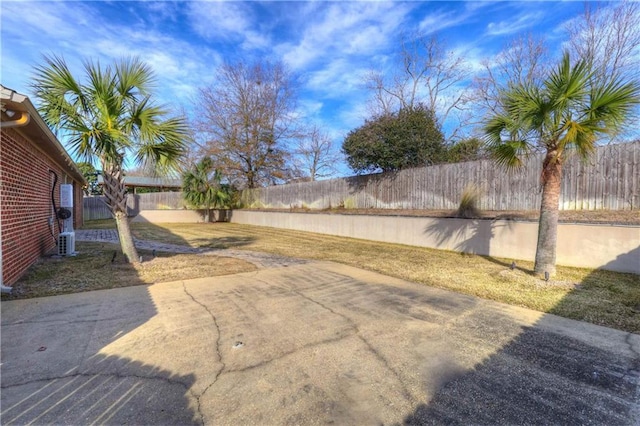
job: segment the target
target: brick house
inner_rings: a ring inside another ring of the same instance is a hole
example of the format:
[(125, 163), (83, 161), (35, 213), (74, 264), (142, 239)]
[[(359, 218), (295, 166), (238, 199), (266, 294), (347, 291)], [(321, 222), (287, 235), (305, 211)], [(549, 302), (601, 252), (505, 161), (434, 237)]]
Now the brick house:
[[(73, 198), (73, 212), (73, 226), (75, 230), (82, 225), (83, 216), (82, 189), (86, 182), (82, 174), (69, 155), (38, 113), (28, 97), (0, 85), (1, 112), (0, 117), (0, 284), (4, 292), (41, 256), (51, 252), (56, 248), (63, 221), (59, 219), (54, 208), (60, 210), (60, 184), (71, 184), (64, 188), (73, 190), (66, 193)], [(72, 220), (67, 219), (68, 226)]]

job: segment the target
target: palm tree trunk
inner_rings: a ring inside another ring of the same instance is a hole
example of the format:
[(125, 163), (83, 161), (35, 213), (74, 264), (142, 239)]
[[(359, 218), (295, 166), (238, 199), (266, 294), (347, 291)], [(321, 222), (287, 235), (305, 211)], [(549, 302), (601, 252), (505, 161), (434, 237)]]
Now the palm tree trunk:
[(128, 263), (139, 263), (139, 258), (133, 239), (127, 214), (126, 201), (127, 201), (126, 190), (123, 180), (121, 165), (117, 164), (107, 163), (103, 160), (102, 164), (103, 168), (104, 194), (107, 199), (107, 203), (109, 206), (115, 219), (122, 251)]
[(543, 189), (540, 213), (537, 245), (534, 270), (537, 275), (542, 276), (547, 272), (550, 277), (555, 275), (556, 271), (556, 261), (557, 229), (559, 213), (559, 202), (561, 186), (562, 168), (561, 159), (557, 157), (557, 150), (549, 150), (547, 153), (543, 163), (542, 180)]
[(128, 263), (138, 263), (139, 259), (130, 228), (129, 220), (127, 216), (126, 212), (119, 211), (114, 214), (116, 221), (117, 229), (122, 251)]

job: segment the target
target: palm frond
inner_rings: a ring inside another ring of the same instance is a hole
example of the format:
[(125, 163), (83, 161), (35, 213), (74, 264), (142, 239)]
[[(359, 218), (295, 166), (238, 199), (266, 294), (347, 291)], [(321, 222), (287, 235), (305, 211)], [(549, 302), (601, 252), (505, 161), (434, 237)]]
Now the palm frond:
[[(592, 75), (587, 62), (583, 60), (579, 61), (572, 67), (569, 53), (565, 51), (562, 59), (558, 67), (551, 72), (548, 78), (544, 83), (544, 91), (554, 111), (566, 110), (573, 104), (581, 103), (586, 99), (589, 93), (589, 81)], [(560, 120), (555, 120), (554, 125), (558, 125)]]
[(174, 169), (185, 149), (188, 129), (183, 118), (166, 118), (167, 112), (161, 108), (153, 105), (152, 99), (147, 93), (153, 82), (153, 74), (150, 68), (138, 58), (125, 58), (112, 65), (102, 66), (99, 61), (84, 60), (84, 78), (82, 82), (73, 76), (63, 58), (55, 56), (45, 57), (44, 65), (36, 67), (32, 87), (40, 103), (39, 108), (44, 119), (53, 129), (64, 130), (70, 142), (71, 149), (84, 160), (89, 161), (96, 157), (112, 163), (121, 164), (126, 153), (133, 153), (135, 162), (150, 164), (163, 170)]
[(618, 129), (629, 116), (635, 106), (640, 104), (640, 85), (636, 82), (624, 82), (615, 79), (606, 84), (591, 89), (589, 106), (587, 110), (588, 117), (595, 122), (601, 123), (602, 127), (614, 131)]
[(205, 157), (191, 168), (183, 174), (182, 190), (186, 201), (194, 207), (199, 208), (223, 207), (230, 200), (230, 196), (221, 183), (221, 176), (219, 172), (215, 170), (213, 160), (209, 157)]
[(116, 78), (118, 83), (117, 90), (120, 96), (130, 99), (148, 95), (148, 94), (155, 82), (155, 77), (150, 67), (143, 62), (137, 57), (124, 58), (117, 62), (115, 69)]

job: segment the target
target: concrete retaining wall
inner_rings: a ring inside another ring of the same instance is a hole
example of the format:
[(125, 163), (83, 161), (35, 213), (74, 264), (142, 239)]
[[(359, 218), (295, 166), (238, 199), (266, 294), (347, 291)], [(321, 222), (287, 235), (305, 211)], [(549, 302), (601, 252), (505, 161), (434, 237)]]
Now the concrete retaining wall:
[[(204, 223), (204, 210), (142, 210), (131, 220), (134, 222), (167, 223)], [(210, 210), (210, 221), (226, 221), (229, 215), (229, 210)]]
[[(229, 221), (235, 223), (274, 227), (371, 240), (456, 251), (498, 257), (533, 261), (535, 257), (538, 223), (532, 222), (425, 218), (421, 217), (293, 213), (234, 210)], [(558, 231), (557, 263), (561, 265), (603, 269), (640, 274), (640, 226), (624, 226), (577, 224), (560, 224)]]
[(204, 216), (201, 212), (194, 210), (142, 210), (132, 220), (132, 222), (168, 223), (204, 223)]

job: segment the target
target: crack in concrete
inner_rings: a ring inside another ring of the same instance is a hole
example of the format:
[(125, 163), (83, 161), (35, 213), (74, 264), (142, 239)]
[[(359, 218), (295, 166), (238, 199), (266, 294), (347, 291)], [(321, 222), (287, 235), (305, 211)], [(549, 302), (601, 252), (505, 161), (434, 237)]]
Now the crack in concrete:
[[(379, 360), (388, 371), (390, 371), (399, 383), (402, 389), (403, 395), (407, 400), (415, 404), (417, 401), (405, 386), (404, 382), (398, 372), (390, 366), (386, 359), (362, 334), (357, 324), (349, 317), (335, 310), (321, 302), (314, 299), (308, 296), (296, 289), (289, 287), (288, 290), (305, 299), (319, 306), (333, 314), (342, 318), (355, 330), (355, 334), (365, 345), (375, 358)], [(274, 285), (263, 280), (257, 280), (267, 285)]]
[(199, 301), (187, 290), (186, 283), (182, 282), (184, 293), (191, 298), (193, 302), (204, 308), (211, 318), (214, 325), (217, 331), (217, 336), (215, 348), (221, 367), (217, 372), (212, 382), (203, 390), (199, 396), (194, 393), (192, 393), (196, 399), (197, 403), (197, 410), (203, 425), (205, 424), (205, 420), (204, 415), (201, 410), (201, 399), (208, 390), (216, 383), (226, 367), (226, 364), (224, 363), (220, 349), (221, 331), (216, 317), (208, 307)]
[(276, 357), (271, 358), (260, 362), (256, 364), (237, 369), (230, 369), (225, 371), (225, 374), (234, 373), (241, 373), (262, 367), (270, 364), (276, 361), (287, 357), (300, 351), (312, 348), (321, 346), (327, 344), (334, 343), (356, 335), (355, 331), (353, 334), (346, 334), (336, 337), (323, 340), (322, 341), (309, 343), (293, 350), (284, 353)]

